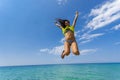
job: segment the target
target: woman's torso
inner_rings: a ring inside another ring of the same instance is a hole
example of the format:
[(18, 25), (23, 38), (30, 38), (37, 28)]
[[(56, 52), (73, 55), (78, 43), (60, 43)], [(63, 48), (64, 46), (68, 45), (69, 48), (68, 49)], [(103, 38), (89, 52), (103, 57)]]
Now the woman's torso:
[(73, 32), (71, 31), (69, 31), (65, 33), (65, 40), (75, 40), (75, 37)]
[(74, 26), (67, 26), (64, 28), (62, 28), (62, 30), (66, 40), (74, 40), (75, 39), (74, 34)]

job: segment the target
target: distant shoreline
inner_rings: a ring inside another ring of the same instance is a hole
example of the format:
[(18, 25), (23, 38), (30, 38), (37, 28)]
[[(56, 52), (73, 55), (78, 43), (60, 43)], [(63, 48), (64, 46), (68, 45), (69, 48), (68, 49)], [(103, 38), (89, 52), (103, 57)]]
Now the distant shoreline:
[(102, 63), (66, 63), (54, 64), (35, 64), (31, 65), (33, 64), (29, 65), (12, 65), (4, 66), (0, 66), (1, 67), (21, 67), (34, 66), (48, 66), (52, 65), (50, 66), (55, 65), (80, 65), (81, 64), (81, 65), (94, 64), (120, 64), (120, 62), (100, 62)]

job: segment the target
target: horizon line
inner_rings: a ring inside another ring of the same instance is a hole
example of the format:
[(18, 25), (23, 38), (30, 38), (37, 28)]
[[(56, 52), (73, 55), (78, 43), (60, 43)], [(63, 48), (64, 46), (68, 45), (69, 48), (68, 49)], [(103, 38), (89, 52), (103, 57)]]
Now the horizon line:
[(19, 67), (32, 66), (43, 66), (47, 65), (45, 66), (50, 65), (66, 65), (79, 64), (119, 64), (120, 62), (88, 62), (86, 63), (59, 63), (49, 64), (51, 63), (43, 64), (32, 64), (20, 65), (0, 65), (0, 67)]

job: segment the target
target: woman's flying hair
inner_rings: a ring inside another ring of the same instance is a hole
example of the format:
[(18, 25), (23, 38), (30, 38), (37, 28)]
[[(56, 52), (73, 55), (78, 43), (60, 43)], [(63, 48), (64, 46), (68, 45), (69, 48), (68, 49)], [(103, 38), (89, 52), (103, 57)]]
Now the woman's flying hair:
[(56, 19), (56, 22), (62, 26), (63, 28), (67, 27), (65, 25), (65, 21), (68, 21), (70, 24), (70, 21), (65, 19)]

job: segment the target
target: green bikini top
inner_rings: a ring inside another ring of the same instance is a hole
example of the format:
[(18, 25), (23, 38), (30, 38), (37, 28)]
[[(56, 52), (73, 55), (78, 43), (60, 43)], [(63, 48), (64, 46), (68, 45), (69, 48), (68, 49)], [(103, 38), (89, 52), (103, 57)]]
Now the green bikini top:
[(67, 26), (64, 28), (62, 28), (62, 33), (65, 35), (66, 32), (70, 30), (71, 31), (74, 33), (74, 27), (72, 26)]

